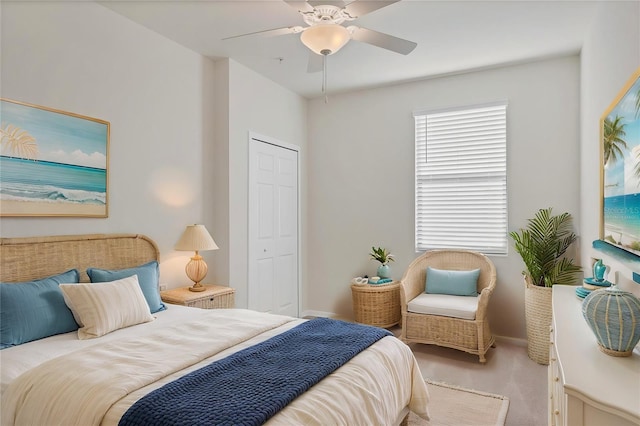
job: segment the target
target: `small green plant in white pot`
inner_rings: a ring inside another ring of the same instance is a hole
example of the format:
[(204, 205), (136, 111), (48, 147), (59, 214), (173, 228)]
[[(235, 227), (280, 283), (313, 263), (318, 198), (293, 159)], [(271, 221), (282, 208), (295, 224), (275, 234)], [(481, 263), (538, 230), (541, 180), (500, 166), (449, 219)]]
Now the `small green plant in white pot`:
[(377, 276), (384, 279), (390, 278), (390, 268), (388, 263), (394, 261), (394, 257), (386, 248), (378, 247), (379, 248), (373, 247), (370, 255), (372, 259), (380, 262), (380, 266), (377, 269)]

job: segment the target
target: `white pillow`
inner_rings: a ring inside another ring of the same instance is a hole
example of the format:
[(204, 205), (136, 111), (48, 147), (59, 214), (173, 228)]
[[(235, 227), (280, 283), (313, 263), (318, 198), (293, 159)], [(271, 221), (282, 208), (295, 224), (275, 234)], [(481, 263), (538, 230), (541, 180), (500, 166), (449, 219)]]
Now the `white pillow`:
[(129, 277), (110, 282), (87, 284), (63, 284), (59, 286), (63, 293), (65, 302), (73, 314), (76, 321), (80, 326), (78, 330), (78, 339), (83, 340), (99, 337), (121, 328), (154, 320), (149, 307), (139, 285), (137, 274)]

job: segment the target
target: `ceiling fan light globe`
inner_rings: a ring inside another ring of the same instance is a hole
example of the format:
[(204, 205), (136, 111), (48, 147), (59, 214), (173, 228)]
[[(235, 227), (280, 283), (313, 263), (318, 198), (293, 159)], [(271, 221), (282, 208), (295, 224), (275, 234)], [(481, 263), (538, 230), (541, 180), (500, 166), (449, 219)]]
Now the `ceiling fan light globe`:
[[(321, 55), (334, 54), (344, 46), (350, 39), (350, 32), (343, 26), (336, 24), (318, 24), (308, 28), (301, 34), (301, 39), (302, 43), (315, 53)], [(328, 51), (331, 53), (326, 53)]]

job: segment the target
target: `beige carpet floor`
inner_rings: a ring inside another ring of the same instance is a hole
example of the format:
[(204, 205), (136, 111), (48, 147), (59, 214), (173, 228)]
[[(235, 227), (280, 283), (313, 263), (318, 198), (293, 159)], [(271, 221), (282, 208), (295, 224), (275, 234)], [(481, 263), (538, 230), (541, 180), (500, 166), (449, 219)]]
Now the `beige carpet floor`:
[[(424, 378), (432, 381), (448, 383), (467, 388), (509, 397), (509, 408), (505, 426), (547, 426), (547, 367), (536, 363), (527, 357), (526, 342), (519, 342), (508, 339), (498, 339), (496, 347), (489, 350), (486, 364), (479, 364), (478, 357), (464, 352), (432, 345), (410, 344)], [(392, 332), (400, 334), (399, 328), (393, 328)]]
[(426, 380), (430, 397), (429, 407), (430, 421), (423, 420), (411, 412), (408, 421), (408, 426), (504, 426), (509, 404), (509, 399), (503, 396), (464, 388), (457, 386)]

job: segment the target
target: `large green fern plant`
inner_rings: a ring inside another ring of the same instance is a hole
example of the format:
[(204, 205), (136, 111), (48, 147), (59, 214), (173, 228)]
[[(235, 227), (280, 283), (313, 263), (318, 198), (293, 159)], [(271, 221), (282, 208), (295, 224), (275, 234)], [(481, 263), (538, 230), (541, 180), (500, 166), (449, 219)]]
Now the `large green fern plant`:
[(568, 212), (553, 216), (551, 208), (539, 210), (533, 218), (528, 220), (528, 225), (526, 229), (521, 229), (519, 233), (513, 231), (509, 233), (515, 243), (515, 248), (524, 261), (526, 268), (523, 274), (528, 277), (533, 285), (549, 287), (555, 284), (571, 285), (575, 282), (581, 272), (581, 268), (573, 263), (573, 259), (565, 258), (565, 253), (569, 247), (577, 238), (576, 234), (572, 231), (572, 217)]

